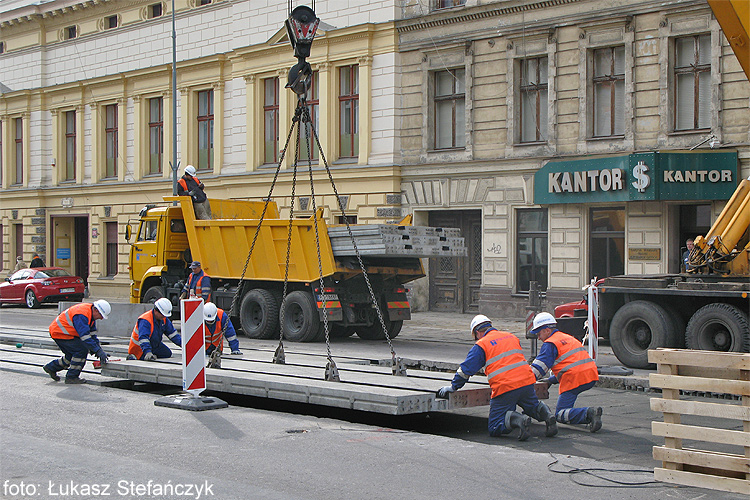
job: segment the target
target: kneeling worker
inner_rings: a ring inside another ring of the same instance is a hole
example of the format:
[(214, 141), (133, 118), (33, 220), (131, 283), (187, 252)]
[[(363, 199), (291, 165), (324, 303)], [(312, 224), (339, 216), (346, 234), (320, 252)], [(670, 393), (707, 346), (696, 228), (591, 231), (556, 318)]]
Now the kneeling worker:
[[(491, 395), (488, 429), (491, 436), (495, 437), (510, 433), (515, 427), (519, 429), (518, 441), (528, 440), (531, 417), (546, 424), (546, 436), (551, 437), (558, 433), (554, 415), (546, 404), (538, 400), (534, 388), (536, 379), (524, 357), (519, 339), (513, 333), (497, 331), (485, 315), (476, 315), (471, 322), (471, 331), (476, 342), (455, 375), (450, 386), (445, 386), (438, 391), (437, 397), (445, 398), (450, 393), (464, 386), (468, 379), (484, 367), (487, 378), (492, 390)], [(524, 409), (524, 415), (515, 411), (517, 405)]]
[[(236, 333), (228, 315), (225, 311), (219, 308), (213, 302), (209, 302), (204, 305), (203, 313), (206, 328), (205, 339), (206, 343), (205, 345), (206, 355), (211, 355), (216, 349), (223, 352), (223, 346), (222, 331), (229, 344), (232, 355), (242, 355)], [(217, 323), (217, 316), (219, 321)]]
[(579, 394), (593, 387), (598, 379), (598, 371), (595, 361), (589, 356), (587, 351), (577, 339), (558, 330), (556, 319), (549, 313), (543, 312), (536, 315), (533, 321), (531, 333), (536, 334), (538, 339), (544, 341), (538, 355), (530, 366), (537, 379), (542, 378), (551, 368), (553, 375), (547, 379), (548, 384), (560, 383), (560, 391), (555, 411), (557, 422), (568, 424), (585, 424), (593, 434), (602, 427), (601, 416), (603, 411), (601, 407), (591, 407), (577, 408), (573, 407)]
[(62, 357), (54, 360), (44, 366), (43, 370), (55, 381), (59, 381), (58, 371), (67, 369), (65, 384), (80, 384), (85, 383), (85, 379), (80, 378), (80, 374), (84, 367), (89, 352), (96, 354), (102, 363), (107, 363), (108, 357), (95, 334), (97, 320), (107, 318), (111, 311), (111, 305), (106, 300), (97, 300), (93, 304), (89, 303), (76, 304), (61, 313), (49, 326), (50, 335), (63, 353)]
[(164, 333), (176, 346), (182, 346), (181, 336), (175, 329), (169, 318), (172, 312), (172, 304), (168, 298), (160, 298), (155, 302), (152, 310), (143, 314), (138, 318), (130, 339), (127, 359), (135, 359), (151, 361), (161, 358), (171, 358), (172, 352), (162, 341)]

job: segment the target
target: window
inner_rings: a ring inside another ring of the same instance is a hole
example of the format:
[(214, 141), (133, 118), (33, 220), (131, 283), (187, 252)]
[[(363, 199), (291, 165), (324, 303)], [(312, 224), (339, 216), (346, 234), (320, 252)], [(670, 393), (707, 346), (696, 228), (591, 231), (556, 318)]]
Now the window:
[(517, 292), (528, 292), (530, 288), (530, 281), (536, 281), (540, 290), (547, 290), (548, 260), (548, 221), (546, 209), (525, 209), (518, 211), (517, 230), (518, 237), (517, 256)]
[(118, 17), (117, 15), (113, 15), (111, 16), (105, 17), (104, 22), (105, 29), (109, 29), (116, 28), (118, 25)]
[(466, 0), (435, 0), (435, 9), (441, 9), (454, 7), (461, 6), (465, 4)]
[(620, 275), (624, 273), (625, 210), (621, 208), (603, 208), (601, 209), (592, 209), (590, 223), (591, 232), (590, 251), (591, 261), (590, 270), (591, 276), (600, 278), (610, 276)]
[(19, 185), (23, 183), (23, 118), (17, 118), (13, 121), (15, 122), (15, 173), (14, 184)]
[(63, 181), (71, 181), (75, 180), (76, 154), (76, 111), (68, 111), (64, 113), (65, 117), (65, 163), (63, 175)]
[[(2, 186), (3, 172), (4, 172), (3, 165), (3, 139), (2, 141), (3, 135), (3, 123), (4, 122), (0, 121), (0, 186)], [(2, 268), (2, 263), (1, 265), (2, 259), (0, 259), (0, 271)], [(2, 248), (1, 244), (0, 248)]]
[(118, 174), (117, 169), (118, 143), (118, 109), (116, 104), (105, 105), (105, 118), (106, 164), (105, 178), (116, 178)]
[[(357, 224), (357, 217), (356, 213), (351, 215), (347, 214), (346, 216), (346, 220), (350, 225)], [(345, 225), (346, 223), (343, 215), (340, 215), (336, 216), (336, 224)]]
[(278, 145), (279, 125), (278, 121), (279, 107), (279, 81), (278, 77), (263, 79), (264, 86), (264, 163), (274, 163), (278, 161)]
[[(4, 248), (4, 228), (2, 224), (0, 224), (0, 248)], [(3, 265), (4, 259), (0, 257), (0, 271), (4, 270), (3, 269)]]
[(624, 96), (625, 74), (624, 64), (625, 50), (623, 46), (594, 49), (593, 58), (593, 73), (594, 127), (593, 136), (598, 137), (624, 135)]
[(77, 27), (75, 26), (72, 26), (64, 28), (63, 33), (63, 39), (67, 40), (69, 39), (73, 39), (77, 37)]
[(161, 17), (163, 14), (163, 7), (161, 3), (157, 3), (159, 4), (154, 4), (149, 6), (148, 11), (148, 17), (150, 18), (154, 18)]
[(0, 42), (0, 54), (5, 53), (5, 42)]
[(198, 91), (198, 170), (210, 170), (213, 168), (214, 136), (214, 90)]
[(339, 68), (339, 93), (340, 115), (340, 157), (358, 157), (359, 135), (358, 131), (359, 109), (358, 80), (358, 65), (352, 65)]
[(547, 141), (547, 104), (548, 97), (547, 74), (547, 56), (520, 60), (520, 67), (520, 142), (536, 142)]
[(198, 0), (198, 2), (197, 2), (199, 6), (208, 5), (212, 3), (212, 0)]
[(675, 39), (675, 79), (675, 130), (710, 129), (710, 79), (711, 75), (710, 46), (710, 34), (679, 38)]
[(445, 71), (435, 72), (435, 149), (460, 148), (465, 146), (465, 69), (460, 69)]
[(158, 227), (158, 220), (149, 220), (142, 222), (138, 236), (137, 241), (155, 241), (157, 233)]
[[(304, 160), (311, 159), (318, 160), (318, 150), (313, 133), (311, 129), (311, 124), (317, 134), (319, 127), (319, 75), (318, 71), (314, 71), (311, 78), (311, 86), (307, 95), (307, 108), (310, 115), (311, 122), (300, 128), (300, 134), (299, 151), (298, 160)], [(308, 154), (308, 143), (313, 153)]]
[(118, 271), (118, 226), (117, 222), (105, 222), (106, 232), (106, 276), (111, 277), (116, 275)]
[(14, 227), (15, 251), (15, 255), (23, 257), (23, 224), (15, 224)]
[(148, 99), (149, 107), (149, 165), (148, 174), (162, 174), (163, 133), (163, 101), (161, 97)]

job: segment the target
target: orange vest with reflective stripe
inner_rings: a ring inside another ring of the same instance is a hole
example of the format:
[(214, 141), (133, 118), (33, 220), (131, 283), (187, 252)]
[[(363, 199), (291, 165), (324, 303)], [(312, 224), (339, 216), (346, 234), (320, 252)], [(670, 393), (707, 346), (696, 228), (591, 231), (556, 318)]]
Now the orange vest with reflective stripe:
[(554, 344), (558, 351), (558, 355), (551, 369), (560, 384), (559, 392), (565, 392), (573, 389), (579, 386), (599, 379), (597, 367), (593, 359), (589, 356), (587, 351), (578, 340), (571, 336), (559, 331), (557, 331), (544, 341)]
[(484, 350), (486, 360), (484, 369), (492, 391), (491, 397), (495, 397), (518, 388), (533, 384), (537, 381), (530, 366), (526, 361), (518, 337), (508, 332), (503, 332), (493, 329), (475, 343)]
[(69, 340), (80, 336), (73, 324), (73, 317), (77, 314), (81, 314), (86, 317), (89, 325), (91, 325), (93, 316), (93, 305), (89, 303), (83, 303), (75, 305), (64, 311), (50, 324), (49, 331), (52, 338), (57, 339)]
[(129, 343), (128, 352), (129, 354), (133, 354), (140, 358), (140, 357), (143, 352), (140, 346), (138, 337), (139, 333), (138, 324), (140, 319), (144, 319), (149, 323), (151, 332), (154, 333), (153, 310), (150, 310), (143, 314), (137, 319), (131, 335), (131, 338)]
[[(204, 277), (206, 277), (205, 271), (197, 280), (195, 284), (195, 296), (199, 298), (202, 297), (202, 282)], [(190, 289), (190, 288), (193, 283), (193, 279), (195, 274), (191, 273), (189, 276), (187, 285), (188, 289), (188, 294)], [(208, 299), (207, 297), (206, 302), (211, 301), (211, 292), (209, 289)]]
[(214, 324), (214, 331), (215, 332), (211, 333), (207, 324), (205, 330), (205, 348), (208, 349), (211, 345), (215, 345), (219, 350), (223, 351), (222, 332), (222, 322), (224, 318), (225, 314), (224, 310), (217, 308), (218, 312), (217, 311), (216, 321)]
[[(183, 190), (187, 191), (187, 184), (185, 179), (184, 178), (180, 178), (178, 181), (178, 183), (183, 189)], [(200, 186), (200, 182), (198, 178), (194, 176), (192, 176), (198, 186)]]

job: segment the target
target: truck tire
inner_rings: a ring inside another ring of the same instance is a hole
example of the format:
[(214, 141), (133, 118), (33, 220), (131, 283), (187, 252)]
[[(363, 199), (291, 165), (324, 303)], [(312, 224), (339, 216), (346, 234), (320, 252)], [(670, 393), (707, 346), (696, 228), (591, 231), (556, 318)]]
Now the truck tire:
[(152, 286), (145, 292), (143, 296), (142, 303), (154, 303), (160, 298), (166, 297), (166, 292), (164, 286)]
[(689, 320), (686, 332), (686, 346), (691, 349), (732, 352), (750, 352), (750, 336), (748, 316), (735, 306), (723, 303), (713, 303), (700, 308)]
[(351, 326), (342, 326), (337, 324), (329, 325), (329, 336), (334, 339), (339, 338), (346, 338), (352, 336), (355, 332), (355, 328)]
[[(376, 321), (372, 326), (357, 326), (356, 329), (357, 335), (364, 340), (384, 340), (385, 338), (382, 327), (379, 321)], [(384, 321), (389, 338), (392, 339), (396, 337), (400, 332), (403, 325), (403, 320), (391, 321), (387, 316), (387, 311), (384, 317)]]
[(269, 339), (278, 336), (279, 306), (278, 302), (274, 296), (270, 291), (263, 289), (254, 289), (246, 293), (241, 302), (240, 311), (240, 323), (245, 336), (255, 339)]
[(316, 340), (323, 326), (320, 320), (316, 304), (311, 293), (302, 291), (294, 291), (289, 293), (281, 307), (283, 311), (283, 322), (281, 326), (284, 339), (295, 342), (311, 342)]
[(632, 368), (652, 368), (656, 365), (648, 363), (648, 350), (660, 347), (675, 347), (680, 344), (672, 317), (664, 307), (649, 301), (640, 300), (627, 303), (616, 312), (610, 325), (610, 343), (616, 357), (624, 364)]

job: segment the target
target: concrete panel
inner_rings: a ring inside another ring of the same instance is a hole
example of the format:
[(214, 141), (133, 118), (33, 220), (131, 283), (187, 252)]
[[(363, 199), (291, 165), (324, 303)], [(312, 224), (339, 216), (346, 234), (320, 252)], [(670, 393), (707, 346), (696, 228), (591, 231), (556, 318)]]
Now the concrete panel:
[[(112, 310), (107, 320), (100, 320), (96, 322), (97, 332), (97, 336), (126, 337), (130, 337), (133, 328), (138, 317), (142, 314), (152, 309), (153, 304), (110, 303)], [(58, 302), (58, 314), (72, 306), (78, 304), (78, 302)]]

